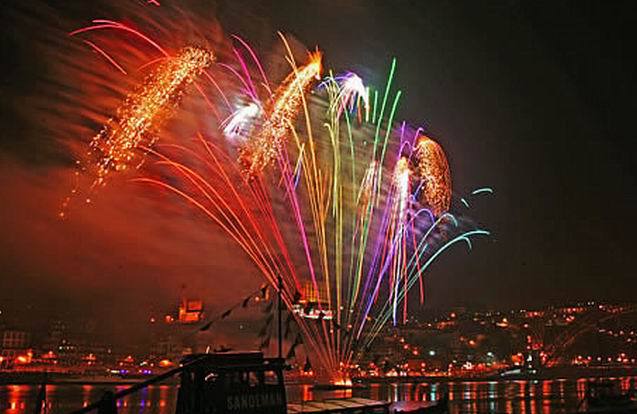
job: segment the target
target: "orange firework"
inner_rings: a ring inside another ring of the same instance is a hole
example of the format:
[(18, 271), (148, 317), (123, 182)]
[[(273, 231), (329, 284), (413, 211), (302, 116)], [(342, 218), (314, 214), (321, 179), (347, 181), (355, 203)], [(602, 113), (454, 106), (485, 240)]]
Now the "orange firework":
[(401, 223), (404, 222), (405, 218), (408, 200), (410, 179), (409, 174), (410, 173), (407, 158), (401, 157), (397, 162), (394, 173), (394, 182), (397, 190), (396, 201), (397, 199), (398, 218)]
[(92, 186), (96, 187), (105, 183), (105, 178), (112, 169), (117, 171), (126, 169), (135, 157), (135, 150), (141, 146), (149, 147), (157, 138), (157, 133), (165, 121), (171, 116), (187, 86), (214, 60), (211, 51), (190, 47), (184, 49), (174, 58), (170, 58), (148, 77), (146, 82), (134, 93), (129, 95), (117, 111), (117, 117), (108, 121), (102, 130), (92, 139), (89, 156), (97, 149), (100, 158), (97, 165), (97, 176)]
[(292, 125), (303, 103), (304, 96), (311, 86), (313, 80), (320, 79), (321, 69), (321, 53), (311, 53), (309, 63), (297, 69), (289, 75), (275, 93), (272, 101), (272, 105), (266, 112), (268, 116), (255, 139), (249, 141), (241, 150), (239, 160), (248, 176), (253, 176), (258, 173), (275, 159), (292, 129)]
[(437, 142), (422, 134), (417, 141), (415, 149), (416, 173), (419, 179), (422, 180), (422, 187), (420, 193), (419, 201), (427, 205), (435, 216), (439, 216), (443, 213), (449, 210), (451, 202), (452, 186), (450, 170), (446, 156), (441, 146)]

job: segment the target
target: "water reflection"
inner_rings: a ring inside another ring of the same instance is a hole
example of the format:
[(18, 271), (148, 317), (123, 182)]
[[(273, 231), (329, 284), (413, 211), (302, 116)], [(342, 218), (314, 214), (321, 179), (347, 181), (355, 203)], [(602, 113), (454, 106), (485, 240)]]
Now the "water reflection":
[[(329, 398), (358, 397), (396, 401), (436, 401), (448, 394), (452, 413), (500, 413), (549, 414), (575, 412), (579, 402), (584, 396), (588, 379), (568, 380), (559, 379), (540, 381), (489, 381), (434, 383), (382, 383), (370, 384), (369, 388), (344, 391), (314, 391), (310, 385), (289, 385), (288, 390), (288, 401), (295, 402)], [(93, 385), (47, 385), (47, 407), (50, 414), (66, 413), (97, 400), (108, 390), (116, 392), (127, 387), (123, 386), (114, 387)], [(174, 385), (157, 385), (130, 396), (118, 403), (119, 412), (123, 414), (173, 414), (175, 409), (177, 389)], [(0, 386), (0, 414), (33, 414), (38, 393), (38, 386), (20, 385)], [(614, 378), (624, 392), (637, 390), (637, 377)]]

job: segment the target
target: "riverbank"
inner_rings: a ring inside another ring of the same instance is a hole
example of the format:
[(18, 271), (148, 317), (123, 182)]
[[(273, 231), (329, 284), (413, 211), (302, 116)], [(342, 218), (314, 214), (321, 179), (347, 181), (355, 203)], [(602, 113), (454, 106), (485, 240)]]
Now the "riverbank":
[[(403, 376), (381, 377), (362, 377), (354, 378), (354, 383), (362, 385), (374, 383), (432, 383), (465, 382), (500, 381), (513, 380), (550, 380), (563, 379), (594, 378), (637, 377), (637, 367), (557, 367), (543, 369), (534, 374), (525, 373), (504, 375), (496, 374), (480, 376)], [(55, 384), (119, 385), (133, 384), (148, 379), (153, 376), (145, 375), (126, 376), (106, 375), (85, 375), (74, 373), (52, 372), (32, 372), (0, 371), (0, 385), (35, 385), (44, 383)], [(291, 385), (313, 384), (311, 382), (285, 381)], [(178, 383), (177, 379), (173, 378), (164, 382), (168, 384)]]
[[(0, 371), (0, 385), (36, 385), (44, 383), (51, 384), (68, 384), (91, 385), (123, 385), (134, 384), (149, 379), (153, 375), (141, 376), (128, 376), (86, 375), (56, 372), (28, 372)], [(177, 383), (177, 379), (170, 379), (165, 382), (168, 384)]]
[(556, 367), (538, 370), (536, 374), (524, 373), (518, 373), (503, 375), (498, 373), (496, 374), (468, 376), (403, 376), (381, 377), (360, 377), (354, 378), (354, 382), (359, 384), (378, 383), (423, 383), (472, 382), (495, 381), (518, 380), (528, 381), (529, 380), (549, 380), (566, 379), (571, 380), (581, 378), (601, 378), (632, 377), (637, 376), (637, 367)]

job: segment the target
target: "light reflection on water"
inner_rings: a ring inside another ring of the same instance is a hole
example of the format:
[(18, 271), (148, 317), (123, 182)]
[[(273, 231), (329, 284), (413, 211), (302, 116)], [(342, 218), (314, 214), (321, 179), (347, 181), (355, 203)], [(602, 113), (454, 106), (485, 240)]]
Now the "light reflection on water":
[[(104, 391), (110, 390), (115, 392), (127, 388), (127, 386), (75, 385), (47, 385), (47, 412), (51, 414), (67, 413), (100, 399)], [(118, 401), (119, 412), (123, 414), (129, 413), (144, 414), (173, 414), (175, 408), (177, 388), (172, 385), (159, 385), (150, 387), (130, 396), (122, 401)], [(0, 387), (0, 413), (9, 414), (21, 414), (26, 413), (30, 414), (34, 412), (39, 387), (28, 385), (9, 385)]]
[[(356, 389), (352, 391), (315, 391), (308, 385), (289, 385), (288, 390), (288, 400), (294, 402), (318, 399), (346, 397), (363, 397), (381, 400), (402, 401), (436, 401), (448, 392), (451, 413), (518, 413), (522, 414), (563, 413), (576, 411), (579, 402), (584, 396), (587, 379), (570, 380), (559, 379), (553, 380), (498, 381), (437, 383), (373, 383), (366, 389)], [(66, 413), (99, 399), (105, 390), (118, 391), (127, 386), (75, 385), (47, 385), (47, 407), (50, 414)], [(172, 414), (175, 410), (177, 387), (172, 385), (157, 385), (132, 395), (118, 403), (119, 412), (123, 414)], [(0, 387), (0, 413), (9, 414), (33, 414), (39, 387), (29, 385), (9, 385)], [(637, 377), (627, 377), (614, 379), (625, 392), (637, 390)]]

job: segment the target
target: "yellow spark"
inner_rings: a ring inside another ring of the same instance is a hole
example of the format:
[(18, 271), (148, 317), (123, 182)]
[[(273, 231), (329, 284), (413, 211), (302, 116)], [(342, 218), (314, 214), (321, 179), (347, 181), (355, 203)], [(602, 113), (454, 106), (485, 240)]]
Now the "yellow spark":
[(255, 138), (251, 140), (241, 149), (239, 160), (248, 176), (252, 177), (261, 171), (274, 160), (286, 141), (286, 137), (291, 133), (292, 125), (303, 102), (303, 97), (312, 84), (313, 80), (320, 78), (322, 68), (321, 63), (322, 58), (320, 52), (310, 54), (310, 60), (306, 65), (291, 73), (283, 82), (274, 95), (273, 103), (270, 109), (266, 111), (269, 115)]
[(97, 176), (92, 187), (105, 184), (105, 180), (110, 171), (118, 171), (126, 169), (131, 163), (135, 157), (135, 150), (141, 145), (148, 147), (152, 145), (157, 138), (157, 133), (165, 121), (171, 116), (186, 88), (214, 59), (213, 54), (207, 50), (191, 47), (186, 47), (176, 57), (169, 59), (150, 75), (138, 91), (129, 95), (118, 109), (116, 118), (109, 120), (100, 132), (91, 140), (89, 156), (96, 150), (100, 158), (97, 164)]

